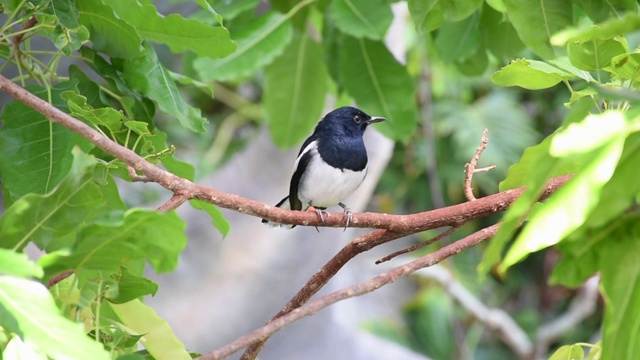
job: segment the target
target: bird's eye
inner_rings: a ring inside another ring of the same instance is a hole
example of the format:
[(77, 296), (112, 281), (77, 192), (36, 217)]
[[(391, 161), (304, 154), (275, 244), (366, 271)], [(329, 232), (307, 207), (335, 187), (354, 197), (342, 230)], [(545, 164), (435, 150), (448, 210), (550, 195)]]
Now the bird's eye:
[(360, 115), (355, 115), (354, 120), (356, 123), (360, 123), (361, 122), (361, 118)]

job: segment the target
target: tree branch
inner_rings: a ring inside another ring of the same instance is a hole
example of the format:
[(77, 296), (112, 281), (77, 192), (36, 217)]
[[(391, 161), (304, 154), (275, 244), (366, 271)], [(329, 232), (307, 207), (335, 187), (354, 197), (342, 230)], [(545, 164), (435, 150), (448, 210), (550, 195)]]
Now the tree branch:
[(272, 321), (266, 325), (209, 354), (201, 356), (197, 360), (214, 360), (223, 359), (255, 341), (265, 340), (275, 333), (294, 321), (313, 314), (326, 307), (339, 301), (371, 292), (383, 286), (391, 283), (402, 277), (412, 273), (419, 269), (437, 264), (443, 260), (475, 245), (493, 236), (498, 228), (498, 223), (481, 230), (425, 256), (363, 282), (355, 284), (324, 296)]

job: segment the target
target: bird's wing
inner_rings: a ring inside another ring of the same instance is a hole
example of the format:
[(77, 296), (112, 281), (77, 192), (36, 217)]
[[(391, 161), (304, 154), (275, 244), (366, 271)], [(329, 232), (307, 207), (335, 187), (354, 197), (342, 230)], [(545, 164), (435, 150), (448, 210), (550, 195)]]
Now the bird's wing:
[(303, 145), (299, 155), (294, 164), (294, 172), (292, 176), (290, 184), (289, 199), (292, 210), (302, 210), (303, 205), (298, 196), (299, 183), (312, 157), (312, 152), (317, 150), (317, 140), (314, 140), (310, 137)]

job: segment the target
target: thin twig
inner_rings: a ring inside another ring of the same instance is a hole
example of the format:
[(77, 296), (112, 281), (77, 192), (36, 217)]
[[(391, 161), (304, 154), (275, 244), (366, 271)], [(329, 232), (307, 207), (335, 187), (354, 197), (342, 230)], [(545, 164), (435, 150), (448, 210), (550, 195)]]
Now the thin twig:
[(477, 149), (475, 154), (472, 159), (470, 163), (465, 164), (465, 184), (464, 186), (466, 198), (470, 201), (474, 201), (476, 199), (473, 193), (472, 184), (472, 178), (474, 173), (485, 172), (489, 171), (497, 167), (494, 165), (484, 168), (476, 169), (479, 159), (482, 153), (485, 149), (487, 145), (489, 140), (487, 136), (488, 132), (488, 129), (485, 129), (482, 134), (481, 144)]
[(447, 230), (426, 241), (419, 243), (407, 248), (397, 251), (382, 258), (376, 261), (375, 263), (378, 264), (388, 261), (400, 255), (411, 252), (439, 241), (457, 231), (460, 227), (459, 225), (451, 227)]
[(33, 16), (22, 26), (20, 30), (22, 32), (12, 38), (12, 40), (14, 47), (20, 46), (19, 45), (26, 33), (24, 31), (31, 28), (37, 24), (37, 17)]
[(285, 315), (215, 351), (197, 358), (199, 360), (215, 360), (222, 359), (257, 341), (264, 340), (294, 321), (313, 314), (326, 307), (339, 301), (368, 293), (393, 282), (399, 278), (410, 274), (419, 269), (435, 265), (443, 260), (475, 245), (493, 236), (498, 228), (497, 224), (481, 230), (442, 248), (433, 253), (420, 258), (363, 282), (358, 283), (321, 297), (316, 300), (290, 312)]
[(176, 209), (177, 208), (182, 204), (188, 200), (188, 197), (178, 193), (174, 193), (174, 195), (166, 202), (156, 209), (160, 212), (165, 212)]

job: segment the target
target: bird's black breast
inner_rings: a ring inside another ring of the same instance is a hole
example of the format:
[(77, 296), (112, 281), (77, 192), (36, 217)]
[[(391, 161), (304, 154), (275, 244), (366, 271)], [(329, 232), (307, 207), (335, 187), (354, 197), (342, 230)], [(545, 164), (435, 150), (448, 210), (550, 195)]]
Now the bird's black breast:
[(344, 137), (323, 138), (319, 139), (318, 146), (318, 152), (324, 161), (328, 164), (336, 168), (342, 169), (346, 169), (354, 171), (361, 171), (366, 168), (368, 159), (365, 146), (361, 137)]

